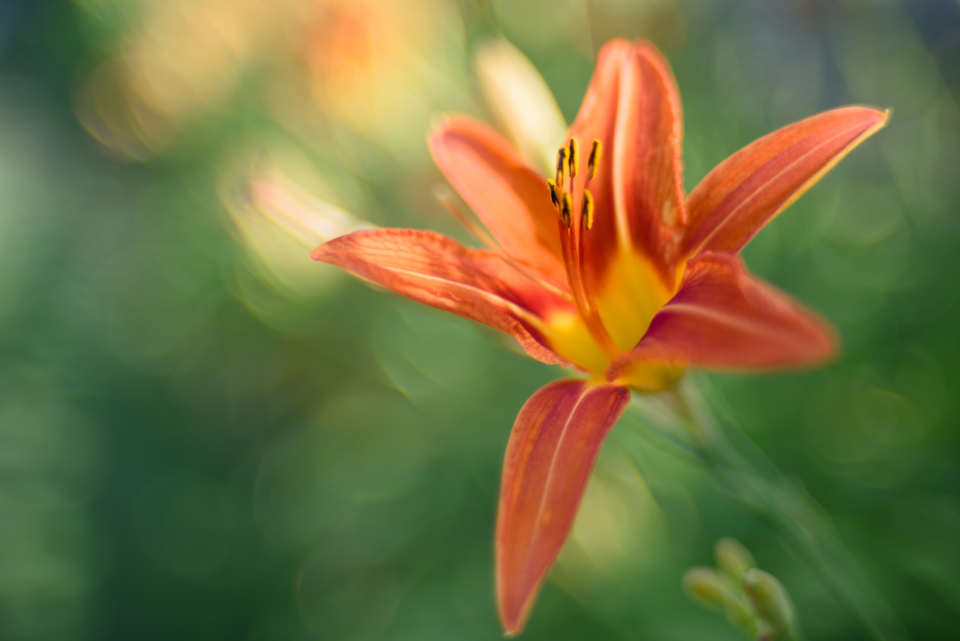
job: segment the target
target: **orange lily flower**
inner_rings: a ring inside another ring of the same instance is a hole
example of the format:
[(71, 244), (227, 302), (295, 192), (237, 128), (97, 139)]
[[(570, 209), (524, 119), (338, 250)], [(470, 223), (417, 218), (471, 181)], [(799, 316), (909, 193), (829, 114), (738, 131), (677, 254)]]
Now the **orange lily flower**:
[(623, 412), (632, 391), (663, 391), (676, 383), (686, 367), (765, 369), (818, 365), (833, 356), (837, 342), (833, 330), (812, 312), (747, 272), (737, 254), (759, 230), (796, 199), (853, 148), (886, 124), (888, 113), (857, 106), (831, 110), (783, 128), (749, 145), (720, 164), (686, 197), (682, 188), (681, 104), (670, 66), (651, 43), (613, 40), (601, 49), (594, 75), (577, 118), (559, 152), (556, 176), (546, 180), (523, 161), (521, 155), (488, 126), (467, 118), (452, 118), (430, 134), (429, 146), (440, 169), (490, 232), (473, 229), (490, 248), (472, 250), (431, 231), (384, 229), (357, 232), (323, 244), (311, 255), (415, 300), (486, 324), (514, 336), (531, 356), (546, 363), (572, 366), (592, 378), (558, 380), (537, 391), (521, 409), (506, 449), (495, 538), (497, 603), (506, 633), (521, 632), (540, 587), (567, 536), (604, 437)]

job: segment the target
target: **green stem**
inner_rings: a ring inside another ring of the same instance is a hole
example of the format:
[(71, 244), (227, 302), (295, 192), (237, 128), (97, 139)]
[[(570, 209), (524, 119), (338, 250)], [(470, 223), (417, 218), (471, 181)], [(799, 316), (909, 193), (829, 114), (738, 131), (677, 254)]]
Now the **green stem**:
[(819, 574), (822, 579), (852, 611), (873, 638), (879, 641), (902, 641), (908, 638), (907, 632), (888, 604), (870, 582), (827, 519), (824, 511), (810, 497), (784, 476), (742, 432), (736, 432), (737, 444), (733, 442), (710, 407), (725, 405), (717, 392), (701, 379), (698, 385), (688, 378), (684, 385), (658, 397), (636, 397), (630, 408), (643, 426), (684, 453), (695, 458), (704, 464), (717, 486), (774, 527), (786, 543)]

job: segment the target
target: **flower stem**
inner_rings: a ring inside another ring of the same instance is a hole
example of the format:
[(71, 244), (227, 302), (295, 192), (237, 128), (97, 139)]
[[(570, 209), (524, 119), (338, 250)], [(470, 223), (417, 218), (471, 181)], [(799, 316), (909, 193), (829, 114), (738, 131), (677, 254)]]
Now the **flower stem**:
[[(684, 384), (658, 397), (635, 397), (629, 408), (649, 434), (702, 463), (718, 488), (735, 499), (774, 528), (786, 544), (806, 562), (850, 609), (873, 639), (880, 641), (902, 641), (908, 638), (906, 630), (893, 611), (869, 580), (843, 542), (822, 508), (796, 484), (789, 481), (748, 437), (739, 429), (724, 429), (723, 423), (736, 425), (721, 395), (703, 378), (693, 381), (689, 376)], [(719, 420), (711, 407), (725, 409), (726, 421)]]

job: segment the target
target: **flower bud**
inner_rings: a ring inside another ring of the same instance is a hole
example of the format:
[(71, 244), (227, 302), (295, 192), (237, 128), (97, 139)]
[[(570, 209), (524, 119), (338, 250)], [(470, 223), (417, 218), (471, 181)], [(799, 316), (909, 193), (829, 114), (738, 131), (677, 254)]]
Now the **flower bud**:
[(791, 626), (793, 618), (793, 609), (786, 591), (777, 579), (770, 574), (754, 568), (749, 570), (742, 575), (741, 584), (744, 593), (749, 600), (755, 611), (763, 628), (769, 636), (776, 636), (788, 631)]
[(474, 66), (488, 104), (496, 118), (526, 157), (543, 171), (553, 168), (554, 153), (557, 147), (564, 142), (567, 126), (559, 107), (547, 84), (533, 64), (513, 45), (503, 40), (494, 40), (479, 47), (474, 58)]
[(695, 600), (705, 605), (722, 606), (729, 597), (734, 597), (733, 592), (721, 574), (712, 568), (704, 567), (695, 567), (685, 573), (683, 579), (683, 585), (689, 595)]
[(252, 172), (247, 179), (246, 188), (249, 204), (267, 221), (306, 248), (311, 249), (332, 239), (358, 230), (376, 228), (373, 224), (360, 219), (331, 203), (314, 196), (278, 172), (266, 170)]
[(714, 551), (716, 566), (731, 577), (734, 581), (739, 582), (742, 574), (756, 566), (755, 560), (747, 548), (737, 540), (732, 538), (723, 538), (716, 543)]

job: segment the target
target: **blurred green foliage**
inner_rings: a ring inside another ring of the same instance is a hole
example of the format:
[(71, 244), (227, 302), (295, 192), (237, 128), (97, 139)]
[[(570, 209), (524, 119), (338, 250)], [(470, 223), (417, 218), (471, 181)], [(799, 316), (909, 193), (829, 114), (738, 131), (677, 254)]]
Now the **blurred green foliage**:
[[(229, 231), (218, 190), (226, 165), (269, 144), (291, 149), (320, 174), (338, 203), (376, 224), (432, 228), (464, 238), (429, 194), (440, 178), (427, 157), (419, 115), (392, 128), (399, 135), (386, 146), (359, 126), (306, 108), (291, 120), (267, 87), (285, 62), (248, 62), (218, 100), (177, 122), (173, 132), (136, 162), (96, 142), (80, 124), (89, 78), (133, 36), (146, 9), (133, 0), (0, 0), (0, 633), (2, 639), (404, 639), (499, 639), (492, 589), (492, 533), (501, 458), (513, 417), (530, 393), (558, 374), (524, 357), (482, 327), (381, 294), (323, 265), (310, 264), (318, 285), (307, 293), (280, 288), (263, 275)], [(727, 155), (777, 127), (834, 106), (857, 102), (894, 108), (893, 119), (751, 243), (744, 256), (751, 269), (812, 306), (838, 326), (846, 346), (841, 360), (818, 371), (771, 376), (713, 375), (746, 433), (819, 504), (914, 638), (952, 638), (960, 623), (960, 395), (960, 286), (960, 4), (952, 0), (817, 1), (599, 0), (463, 2), (454, 7), (456, 37), (442, 45), (442, 80), (429, 75), (427, 108), (486, 113), (469, 67), (473, 46), (501, 31), (531, 58), (550, 84), (568, 121), (575, 116), (600, 43), (616, 35), (648, 37), (660, 45), (674, 67), (684, 102), (687, 189)], [(626, 421), (609, 438), (573, 535), (524, 634), (525, 639), (736, 639), (737, 633), (686, 600), (678, 583), (685, 567), (709, 562), (712, 541), (733, 534), (788, 588), (809, 639), (866, 639), (855, 618), (767, 526), (713, 486), (695, 464), (649, 441)]]

